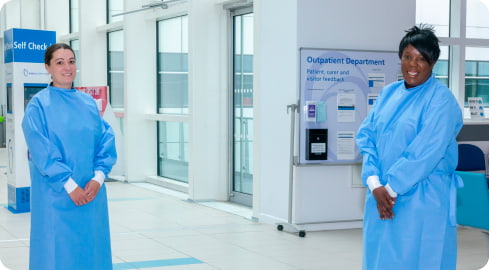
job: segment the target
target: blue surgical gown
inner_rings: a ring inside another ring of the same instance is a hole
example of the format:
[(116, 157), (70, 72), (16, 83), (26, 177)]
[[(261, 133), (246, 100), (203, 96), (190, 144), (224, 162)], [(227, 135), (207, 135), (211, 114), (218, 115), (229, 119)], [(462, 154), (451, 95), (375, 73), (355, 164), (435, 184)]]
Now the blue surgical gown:
[(29, 153), (29, 162), (31, 178), (31, 223), (30, 246), (30, 270), (78, 270), (103, 270), (112, 269), (107, 198), (105, 183), (102, 185), (99, 192), (93, 201), (83, 206), (75, 206), (63, 186), (70, 177), (82, 188), (94, 177), (94, 171), (101, 171), (107, 176), (116, 160), (115, 141), (112, 129), (101, 117), (96, 104), (92, 97), (74, 89), (66, 89), (50, 86), (35, 95), (26, 108), (22, 126)]
[(456, 268), (457, 242), (455, 212), (456, 188), (464, 184), (454, 173), (458, 160), (458, 149), (456, 137), (463, 124), (462, 113), (456, 100), (448, 88), (432, 75), (426, 82), (414, 88), (406, 89), (403, 81), (394, 82), (383, 89), (377, 101), (359, 128), (357, 136), (357, 144), (363, 156), (362, 180), (366, 186), (366, 178), (372, 175), (378, 175), (382, 185), (389, 184), (398, 195), (393, 211), (395, 215), (392, 220), (380, 220), (376, 201), (371, 191), (367, 189), (364, 216), (363, 239), (363, 270), (451, 270)]

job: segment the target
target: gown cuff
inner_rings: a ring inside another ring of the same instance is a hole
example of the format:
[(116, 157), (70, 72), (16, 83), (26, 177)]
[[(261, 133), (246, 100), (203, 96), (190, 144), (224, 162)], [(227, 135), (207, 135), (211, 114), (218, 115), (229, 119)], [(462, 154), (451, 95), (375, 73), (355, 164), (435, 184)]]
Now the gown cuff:
[(373, 192), (373, 190), (383, 185), (380, 184), (379, 176), (375, 175), (372, 175), (367, 178), (366, 182), (371, 192)]
[(68, 194), (69, 194), (78, 187), (77, 183), (70, 177), (66, 183), (65, 182), (64, 187)]
[(105, 174), (101, 171), (98, 170), (94, 172), (94, 175), (93, 180), (97, 181), (100, 185), (101, 187), (104, 182), (105, 176)]
[(397, 192), (394, 191), (389, 184), (385, 184), (387, 185), (385, 187), (391, 197), (395, 198), (398, 195)]

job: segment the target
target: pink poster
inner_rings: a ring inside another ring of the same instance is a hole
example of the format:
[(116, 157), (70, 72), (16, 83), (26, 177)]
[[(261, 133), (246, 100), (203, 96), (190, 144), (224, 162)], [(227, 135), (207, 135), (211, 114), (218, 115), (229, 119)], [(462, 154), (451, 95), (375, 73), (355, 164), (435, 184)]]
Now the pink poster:
[(93, 86), (91, 87), (76, 87), (74, 88), (78, 90), (86, 93), (92, 96), (95, 100), (97, 104), (97, 106), (102, 116), (104, 114), (108, 101), (108, 87), (106, 86)]

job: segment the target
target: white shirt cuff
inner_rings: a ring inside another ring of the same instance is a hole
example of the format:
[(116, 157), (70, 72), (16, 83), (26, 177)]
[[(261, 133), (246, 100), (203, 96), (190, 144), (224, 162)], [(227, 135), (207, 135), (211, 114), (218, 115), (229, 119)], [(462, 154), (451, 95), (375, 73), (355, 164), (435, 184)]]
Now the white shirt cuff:
[(77, 183), (70, 177), (66, 183), (65, 182), (64, 187), (68, 194), (70, 193), (78, 187)]
[(375, 189), (381, 186), (379, 178), (377, 175), (372, 175), (367, 178), (366, 182), (371, 192)]
[(389, 184), (385, 184), (387, 185), (385, 187), (388, 192), (390, 196), (394, 198), (397, 197), (398, 194), (394, 191), (393, 190)]
[(94, 172), (94, 176), (93, 179), (99, 183), (101, 187), (104, 182), (105, 176), (105, 174), (101, 171), (98, 170)]

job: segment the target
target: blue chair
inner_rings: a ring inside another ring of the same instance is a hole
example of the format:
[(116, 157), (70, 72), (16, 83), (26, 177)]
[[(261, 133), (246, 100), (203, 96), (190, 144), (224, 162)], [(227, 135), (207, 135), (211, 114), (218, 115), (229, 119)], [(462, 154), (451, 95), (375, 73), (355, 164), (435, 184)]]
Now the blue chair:
[(464, 183), (464, 187), (457, 190), (457, 224), (481, 229), (489, 231), (489, 191), (487, 185), (487, 179), (485, 174), (480, 173), (457, 171), (456, 173), (461, 177)]
[[(457, 224), (482, 230), (487, 238), (489, 244), (489, 194), (486, 161), (483, 151), (477, 146), (469, 144), (459, 144), (459, 159), (456, 173), (461, 177), (464, 183), (464, 187), (457, 190)], [(486, 264), (482, 269), (489, 269), (489, 259)]]
[(456, 170), (459, 171), (486, 171), (486, 163), (483, 151), (479, 147), (472, 144), (458, 144), (458, 151), (459, 155), (458, 160), (458, 164)]

